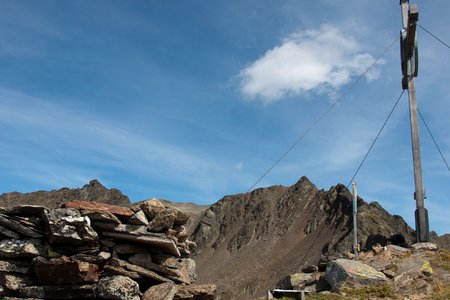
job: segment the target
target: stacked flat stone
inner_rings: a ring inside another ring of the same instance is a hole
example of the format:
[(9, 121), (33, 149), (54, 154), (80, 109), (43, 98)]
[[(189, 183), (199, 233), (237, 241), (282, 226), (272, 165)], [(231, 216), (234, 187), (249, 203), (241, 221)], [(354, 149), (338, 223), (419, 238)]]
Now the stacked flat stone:
[(157, 199), (152, 199), (130, 208), (83, 201), (65, 202), (61, 208), (53, 209), (32, 205), (4, 208), (0, 208), (0, 298), (5, 299), (121, 299), (125, 300), (192, 299), (214, 299), (215, 285), (196, 285), (195, 262), (191, 256), (197, 246), (188, 239), (188, 235), (184, 226), (188, 219), (188, 215), (173, 208), (167, 207)]

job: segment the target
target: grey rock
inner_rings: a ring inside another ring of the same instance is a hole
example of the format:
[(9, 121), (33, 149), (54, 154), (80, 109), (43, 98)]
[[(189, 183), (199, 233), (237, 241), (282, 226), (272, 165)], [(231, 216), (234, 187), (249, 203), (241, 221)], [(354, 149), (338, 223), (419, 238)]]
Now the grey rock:
[(155, 272), (139, 266), (129, 263), (126, 261), (115, 258), (114, 257), (111, 261), (111, 265), (116, 266), (122, 267), (130, 271), (135, 272), (144, 277), (145, 277), (149, 278), (158, 282), (172, 282), (171, 280), (164, 277), (160, 275)]
[(142, 300), (171, 300), (175, 297), (174, 296), (177, 291), (177, 287), (172, 283), (163, 283), (150, 287), (143, 295)]
[(319, 268), (317, 268), (319, 267), (315, 265), (309, 265), (311, 266), (307, 266), (303, 268), (302, 267), (302, 272), (305, 273), (312, 273), (317, 272)]
[(388, 279), (384, 274), (365, 264), (358, 261), (354, 261), (345, 259), (337, 259), (329, 262), (325, 274), (325, 279), (332, 288), (334, 290), (339, 290), (344, 287), (353, 288), (378, 285), (382, 285), (386, 283)]
[(176, 256), (181, 256), (181, 255), (173, 239), (169, 238), (169, 236), (161, 234), (161, 235), (138, 236), (125, 233), (121, 233), (105, 231), (103, 234), (104, 236), (111, 237), (121, 240), (126, 240), (151, 246), (159, 248), (164, 252)]
[(102, 278), (98, 284), (98, 297), (108, 299), (129, 300), (140, 300), (140, 294), (139, 287), (138, 283), (131, 279), (127, 277), (118, 275), (120, 276), (110, 276)]
[(190, 300), (194, 299), (209, 300), (214, 300), (215, 298), (217, 287), (214, 285), (209, 285), (207, 284), (203, 285), (199, 285), (193, 284), (195, 285), (182, 285), (178, 287), (178, 291), (176, 293), (174, 297), (174, 300)]
[(136, 272), (127, 270), (123, 267), (118, 266), (106, 265), (105, 265), (103, 269), (103, 273), (107, 275), (120, 275), (124, 276), (137, 280), (142, 278), (142, 276)]
[(426, 243), (417, 243), (412, 245), (411, 248), (415, 251), (435, 251), (439, 250), (439, 246), (437, 244), (429, 242), (424, 242)]
[(10, 272), (23, 274), (27, 274), (31, 272), (32, 270), (31, 265), (29, 262), (25, 261), (11, 261), (13, 260), (6, 261), (0, 260), (0, 272), (5, 272), (10, 273)]
[(173, 227), (175, 221), (176, 215), (176, 213), (174, 209), (169, 208), (164, 210), (159, 213), (151, 220), (147, 226), (148, 230), (152, 232), (160, 232), (165, 231)]
[(9, 215), (0, 214), (0, 225), (1, 225), (19, 233), (27, 237), (34, 238), (40, 238), (44, 235), (39, 231), (34, 228), (34, 226), (26, 226), (8, 216)]
[(19, 239), (20, 237), (20, 235), (14, 231), (11, 230), (5, 227), (0, 225), (0, 234), (1, 234), (6, 237), (13, 239)]
[(43, 220), (48, 230), (47, 232), (49, 241), (52, 245), (53, 243), (62, 244), (66, 244), (79, 246), (91, 243), (95, 243), (98, 242), (98, 235), (92, 228), (90, 225), (90, 220), (87, 216), (82, 217), (78, 210), (74, 209), (53, 209), (51, 210), (45, 210), (43, 214)]
[(96, 285), (53, 285), (49, 286), (28, 286), (22, 287), (17, 291), (17, 295), (23, 298), (31, 298), (54, 299), (71, 299), (96, 298)]
[(114, 250), (119, 254), (130, 254), (143, 253), (147, 253), (148, 251), (146, 247), (142, 245), (132, 244), (116, 244), (118, 245), (114, 246)]
[(145, 214), (142, 210), (139, 210), (132, 216), (128, 219), (128, 223), (138, 225), (148, 225), (149, 222), (146, 215)]
[(46, 209), (44, 206), (36, 205), (18, 205), (16, 206), (3, 208), (2, 214), (3, 213), (9, 215), (13, 215), (32, 216), (41, 216), (42, 212)]
[(45, 256), (47, 251), (44, 245), (42, 245), (41, 241), (36, 239), (28, 240), (22, 240), (10, 239), (8, 240), (4, 240), (0, 242), (0, 257), (7, 258), (32, 258), (38, 256)]
[(148, 235), (150, 234), (145, 226), (126, 224), (118, 224), (99, 222), (93, 222), (92, 225), (97, 231), (109, 231), (121, 233), (125, 233), (135, 235)]
[(81, 210), (80, 212), (82, 216), (87, 216), (93, 222), (105, 222), (117, 224), (121, 224), (122, 223), (117, 216), (110, 212), (105, 211), (105, 212), (92, 211), (88, 210)]
[(13, 291), (17, 291), (20, 287), (27, 286), (35, 284), (35, 279), (34, 279), (30, 276), (28, 276), (20, 274), (6, 274), (0, 273), (0, 281), (1, 285), (9, 290)]

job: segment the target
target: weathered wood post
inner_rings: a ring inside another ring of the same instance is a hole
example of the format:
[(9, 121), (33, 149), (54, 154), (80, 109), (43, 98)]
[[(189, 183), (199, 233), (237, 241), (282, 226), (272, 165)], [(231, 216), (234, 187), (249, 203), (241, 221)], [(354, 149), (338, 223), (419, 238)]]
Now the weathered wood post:
[(418, 8), (416, 4), (409, 4), (409, 0), (400, 0), (403, 26), (400, 35), (401, 64), (402, 70), (402, 89), (408, 89), (409, 99), (409, 107), (412, 147), (414, 173), (415, 189), (414, 197), (416, 201), (415, 221), (417, 242), (429, 242), (429, 232), (428, 213), (424, 206), (424, 192), (422, 182), (422, 174), (418, 125), (418, 120), (416, 96), (415, 82), (418, 72), (418, 53), (416, 33), (416, 24), (418, 20)]

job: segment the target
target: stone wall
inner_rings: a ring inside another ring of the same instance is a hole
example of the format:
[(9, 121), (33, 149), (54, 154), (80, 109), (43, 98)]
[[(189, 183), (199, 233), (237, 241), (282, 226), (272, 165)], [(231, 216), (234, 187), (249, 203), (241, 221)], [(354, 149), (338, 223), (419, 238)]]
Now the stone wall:
[(53, 209), (31, 205), (0, 208), (0, 296), (4, 299), (26, 298), (39, 299), (130, 299), (134, 300), (143, 299), (214, 299), (215, 285), (196, 285), (195, 261), (190, 258), (197, 245), (188, 239), (188, 234), (184, 226), (188, 219), (187, 215), (175, 209), (167, 207), (155, 198), (130, 208), (83, 201), (65, 202), (61, 208)]

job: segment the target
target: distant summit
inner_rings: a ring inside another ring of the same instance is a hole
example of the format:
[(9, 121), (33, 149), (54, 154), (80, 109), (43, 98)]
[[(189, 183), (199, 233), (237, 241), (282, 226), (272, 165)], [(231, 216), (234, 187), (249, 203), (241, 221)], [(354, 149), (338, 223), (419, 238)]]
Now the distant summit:
[(93, 179), (81, 188), (69, 189), (71, 188), (62, 188), (58, 190), (46, 191), (39, 191), (28, 193), (17, 193), (19, 192), (4, 193), (0, 195), (0, 206), (35, 205), (41, 205), (50, 208), (58, 208), (63, 202), (76, 200), (93, 201), (108, 204), (124, 206), (129, 206), (130, 202), (127, 196), (123, 195), (119, 190), (114, 188), (108, 189), (100, 183), (97, 179)]

